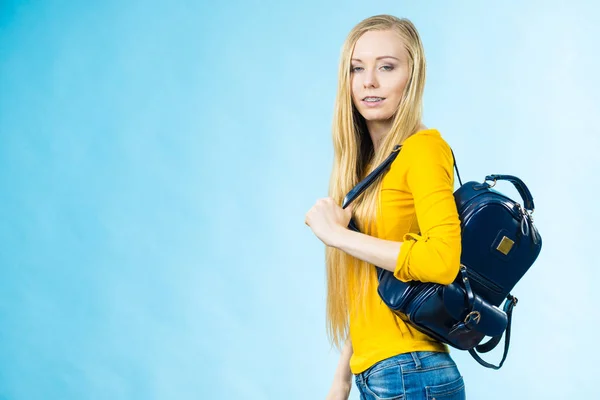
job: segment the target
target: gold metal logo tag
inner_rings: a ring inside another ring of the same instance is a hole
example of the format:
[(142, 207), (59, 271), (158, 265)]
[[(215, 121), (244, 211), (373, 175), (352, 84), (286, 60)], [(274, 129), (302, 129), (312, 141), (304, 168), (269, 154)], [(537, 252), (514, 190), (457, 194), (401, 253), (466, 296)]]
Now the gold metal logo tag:
[(514, 244), (514, 241), (505, 236), (504, 236), (501, 241), (499, 245), (497, 246), (497, 250), (505, 255), (508, 255)]

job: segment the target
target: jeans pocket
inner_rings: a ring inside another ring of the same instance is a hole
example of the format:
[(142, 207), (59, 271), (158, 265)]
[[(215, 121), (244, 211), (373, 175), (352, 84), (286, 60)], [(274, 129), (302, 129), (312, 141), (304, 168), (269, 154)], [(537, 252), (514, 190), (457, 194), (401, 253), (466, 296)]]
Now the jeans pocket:
[(456, 380), (444, 384), (433, 386), (427, 386), (426, 388), (427, 400), (463, 400), (466, 398), (464, 381), (462, 375)]
[(375, 370), (367, 376), (364, 382), (364, 386), (367, 392), (377, 400), (403, 400), (405, 396), (403, 377), (401, 366), (398, 364), (393, 364)]

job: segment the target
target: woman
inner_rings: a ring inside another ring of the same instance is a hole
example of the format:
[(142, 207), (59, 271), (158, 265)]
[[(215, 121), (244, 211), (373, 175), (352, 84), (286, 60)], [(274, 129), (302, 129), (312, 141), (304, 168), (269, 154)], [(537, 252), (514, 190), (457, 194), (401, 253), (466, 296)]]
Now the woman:
[[(327, 288), (327, 326), (330, 339), (339, 349), (344, 344), (328, 399), (348, 399), (353, 374), (362, 399), (465, 399), (463, 378), (449, 354), (448, 347), (420, 332), (389, 310), (378, 296), (375, 265), (393, 272), (397, 279), (450, 284), (459, 271), (461, 246), (460, 223), (453, 195), (453, 160), (450, 148), (437, 130), (427, 128), (421, 123), (425, 68), (424, 52), (418, 33), (410, 21), (387, 15), (380, 15), (366, 19), (353, 28), (343, 46), (333, 124), (334, 159), (328, 198), (318, 200), (307, 214), (305, 222), (326, 246)], [(347, 209), (338, 206), (349, 190), (387, 157), (395, 144), (402, 144), (401, 152), (388, 170)], [(363, 234), (346, 229), (352, 216)]]

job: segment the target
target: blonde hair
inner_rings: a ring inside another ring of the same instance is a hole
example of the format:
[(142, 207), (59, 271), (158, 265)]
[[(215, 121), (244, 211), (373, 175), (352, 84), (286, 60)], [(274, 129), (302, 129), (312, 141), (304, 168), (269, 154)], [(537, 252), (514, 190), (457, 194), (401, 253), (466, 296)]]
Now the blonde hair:
[[(329, 183), (329, 194), (339, 205), (350, 189), (356, 185), (368, 171), (366, 169), (368, 164), (373, 168), (380, 164), (389, 154), (396, 144), (401, 144), (420, 128), (422, 113), (422, 99), (425, 82), (426, 63), (422, 43), (415, 27), (409, 19), (402, 19), (389, 15), (378, 15), (366, 19), (357, 24), (349, 33), (343, 45), (339, 67), (339, 75), (332, 130), (333, 135), (334, 161)], [(384, 138), (376, 154), (364, 120), (352, 103), (351, 90), (351, 58), (356, 42), (365, 32), (374, 30), (393, 30), (401, 39), (409, 56), (409, 77), (404, 93), (394, 117), (390, 132)], [(349, 326), (350, 298), (348, 289), (349, 281), (360, 282), (357, 294), (354, 298), (357, 306), (364, 304), (362, 298), (373, 278), (372, 265), (351, 256), (335, 248), (326, 247), (327, 303), (326, 309), (327, 333), (331, 343), (340, 349), (348, 334)], [(377, 217), (379, 195), (382, 179), (381, 175), (370, 188), (353, 202), (353, 218), (362, 233), (371, 234)]]

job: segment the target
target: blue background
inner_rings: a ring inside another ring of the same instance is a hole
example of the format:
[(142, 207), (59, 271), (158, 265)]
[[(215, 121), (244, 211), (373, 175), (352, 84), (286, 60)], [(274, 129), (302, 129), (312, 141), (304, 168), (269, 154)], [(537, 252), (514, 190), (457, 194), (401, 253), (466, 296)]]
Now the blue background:
[[(330, 348), (325, 335), (324, 247), (304, 224), (304, 215), (319, 197), (325, 197), (332, 160), (331, 125), (340, 49), (347, 32), (362, 19), (381, 12), (411, 18), (421, 33), (428, 61), (424, 124), (440, 130), (455, 152), (463, 180), (481, 180), (489, 173), (515, 174), (525, 181), (536, 199), (536, 222), (545, 241), (538, 261), (513, 291), (521, 300), (515, 311), (512, 347), (504, 368), (497, 372), (481, 368), (466, 352), (452, 351), (466, 382), (469, 399), (592, 398), (597, 391), (599, 318), (596, 283), (600, 278), (597, 260), (599, 213), (597, 203), (599, 131), (596, 121), (600, 105), (599, 7), (591, 1), (552, 2), (334, 1), (161, 1), (4, 1), (0, 1), (0, 399), (321, 399), (327, 394), (339, 354)], [(517, 192), (505, 182), (498, 188), (517, 199)], [(359, 399), (354, 387), (350, 399)]]

